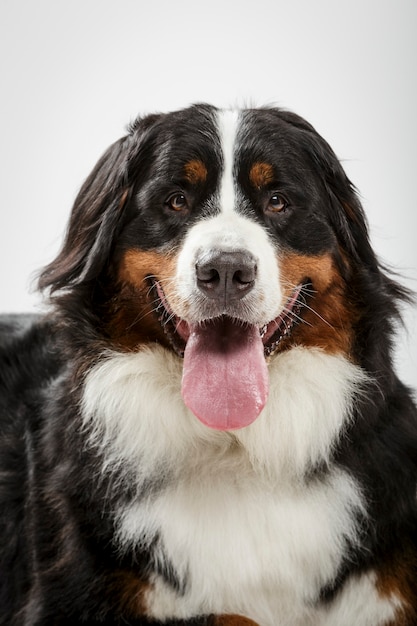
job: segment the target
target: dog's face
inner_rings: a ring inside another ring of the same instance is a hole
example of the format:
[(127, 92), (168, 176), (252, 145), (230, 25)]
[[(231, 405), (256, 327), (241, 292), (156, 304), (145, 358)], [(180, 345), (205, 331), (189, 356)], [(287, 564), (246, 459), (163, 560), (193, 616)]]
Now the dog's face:
[(100, 312), (107, 335), (118, 348), (133, 350), (144, 344), (161, 343), (184, 359), (183, 394), (185, 402), (204, 423), (221, 430), (249, 425), (261, 411), (268, 396), (268, 361), (298, 343), (352, 356), (352, 336), (358, 308), (346, 294), (354, 263), (366, 263), (370, 269), (375, 261), (368, 242), (362, 210), (334, 153), (307, 122), (292, 114), (274, 109), (223, 111), (200, 105), (179, 112), (148, 117), (135, 123), (129, 135), (110, 148), (86, 182), (76, 201), (66, 243), (60, 256), (44, 275), (44, 283), (56, 288), (101, 287)]

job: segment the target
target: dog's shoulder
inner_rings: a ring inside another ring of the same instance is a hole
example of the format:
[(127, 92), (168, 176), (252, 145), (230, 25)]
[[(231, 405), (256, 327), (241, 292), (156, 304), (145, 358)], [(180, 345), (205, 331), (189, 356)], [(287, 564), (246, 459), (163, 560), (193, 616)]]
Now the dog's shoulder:
[(18, 415), (23, 419), (28, 408), (32, 407), (41, 390), (56, 376), (60, 368), (62, 361), (57, 345), (57, 330), (54, 322), (40, 315), (32, 314), (8, 314), (0, 316), (0, 394), (1, 422), (6, 423), (8, 414)]
[(40, 320), (40, 314), (18, 313), (0, 314), (0, 349), (3, 350), (13, 342), (20, 338)]

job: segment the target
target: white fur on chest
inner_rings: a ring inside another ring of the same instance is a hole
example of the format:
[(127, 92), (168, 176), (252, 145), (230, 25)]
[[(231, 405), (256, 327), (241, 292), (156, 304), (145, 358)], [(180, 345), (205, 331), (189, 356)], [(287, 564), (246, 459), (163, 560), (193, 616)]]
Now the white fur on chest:
[(191, 468), (196, 461), (201, 467), (209, 459), (224, 454), (235, 463), (238, 456), (229, 455), (230, 450), (239, 447), (241, 454), (256, 470), (280, 482), (302, 477), (318, 464), (327, 464), (332, 451), (350, 417), (355, 396), (366, 383), (366, 374), (342, 356), (327, 354), (318, 349), (296, 348), (277, 356), (269, 365), (270, 389), (267, 405), (254, 423), (243, 429), (230, 432), (215, 431), (204, 426), (184, 405), (181, 394), (182, 360), (161, 347), (156, 345), (134, 353), (109, 353), (105, 359), (92, 368), (86, 378), (82, 407), (83, 418), (88, 430), (91, 443), (105, 450), (109, 465), (123, 463), (136, 468), (139, 476), (149, 477), (162, 463), (173, 471)]
[(204, 474), (185, 477), (178, 483), (167, 488), (156, 498), (135, 504), (119, 513), (119, 542), (127, 547), (144, 540), (149, 546), (158, 535), (160, 552), (155, 557), (169, 560), (184, 586), (184, 593), (176, 593), (162, 579), (154, 578), (155, 587), (147, 596), (149, 614), (160, 619), (170, 617), (185, 618), (204, 613), (235, 613), (250, 616), (262, 625), (293, 624), (294, 617), (303, 625), (309, 613), (308, 605), (316, 600), (319, 589), (334, 576), (348, 540), (355, 541), (356, 531), (353, 512), (361, 507), (360, 496), (353, 482), (341, 472), (334, 471), (325, 482), (290, 488), (273, 487), (249, 475), (240, 467), (234, 476), (230, 467), (221, 463)]
[[(311, 607), (321, 587), (335, 576), (348, 542), (357, 540), (356, 513), (364, 510), (358, 486), (347, 474), (329, 465), (331, 452), (349, 418), (354, 395), (366, 380), (361, 370), (342, 357), (329, 355), (314, 349), (296, 348), (274, 359), (270, 366), (271, 389), (268, 404), (256, 422), (244, 429), (230, 433), (212, 431), (201, 424), (184, 406), (180, 395), (181, 361), (159, 346), (134, 354), (112, 354), (88, 373), (83, 402), (83, 415), (92, 443), (105, 451), (105, 469), (126, 466), (136, 477), (139, 492), (141, 484), (163, 472), (168, 480), (162, 490), (119, 508), (116, 541), (122, 550), (137, 545), (156, 545), (154, 559), (168, 560), (184, 587), (179, 593), (156, 576), (147, 600), (150, 614), (161, 619), (169, 616), (183, 618), (202, 613), (240, 613), (256, 619), (262, 626), (319, 624), (318, 615)], [(306, 481), (305, 477), (319, 462), (330, 467), (324, 478)]]

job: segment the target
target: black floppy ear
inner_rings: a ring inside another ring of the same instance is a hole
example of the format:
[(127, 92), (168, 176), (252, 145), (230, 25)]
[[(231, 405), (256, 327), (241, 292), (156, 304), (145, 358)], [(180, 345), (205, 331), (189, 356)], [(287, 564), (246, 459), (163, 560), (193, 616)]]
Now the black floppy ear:
[(352, 260), (366, 266), (372, 271), (378, 271), (378, 262), (370, 242), (368, 223), (356, 190), (348, 178), (337, 157), (327, 142), (314, 131), (310, 146), (311, 154), (321, 177), (329, 199), (328, 216), (340, 245), (348, 254)]
[(39, 285), (41, 289), (50, 288), (51, 292), (77, 285), (96, 277), (101, 271), (109, 253), (122, 209), (128, 196), (127, 167), (130, 137), (128, 136), (117, 141), (104, 153), (82, 186), (75, 200), (62, 249), (54, 261), (47, 266), (40, 275)]
[(280, 114), (286, 121), (299, 130), (302, 144), (323, 184), (329, 200), (327, 209), (329, 221), (332, 225), (339, 243), (352, 259), (374, 271), (378, 269), (378, 263), (370, 243), (367, 220), (356, 190), (348, 178), (336, 155), (330, 146), (317, 132), (310, 124), (296, 114), (284, 111)]
[[(414, 302), (414, 297), (411, 291), (404, 287), (391, 276), (395, 273), (381, 265), (371, 245), (367, 220), (362, 206), (355, 189), (348, 178), (338, 159), (331, 148), (323, 138), (314, 131), (315, 136), (310, 145), (314, 159), (321, 173), (329, 200), (328, 211), (330, 220), (339, 243), (359, 269), (358, 273), (371, 293), (371, 284), (374, 289), (379, 286), (379, 299), (386, 298), (380, 310), (383, 310), (386, 318), (401, 318), (401, 313), (398, 306), (398, 302), (410, 303)], [(375, 291), (372, 298), (376, 300)]]

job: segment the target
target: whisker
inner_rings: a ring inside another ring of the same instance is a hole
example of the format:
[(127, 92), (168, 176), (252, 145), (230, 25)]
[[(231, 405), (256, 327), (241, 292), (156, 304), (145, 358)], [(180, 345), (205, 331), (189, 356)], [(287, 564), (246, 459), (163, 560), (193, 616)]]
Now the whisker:
[[(313, 289), (311, 284), (303, 285), (299, 297), (299, 301), (300, 307), (309, 310), (329, 327), (334, 328), (330, 322), (328, 321), (314, 309), (314, 308), (307, 304), (306, 297), (313, 297), (318, 293), (317, 290)], [(311, 326), (313, 325), (305, 320), (300, 316), (293, 311), (290, 311), (291, 315), (297, 320)], [(292, 289), (296, 289), (297, 285), (287, 282), (285, 285)]]
[(333, 329), (334, 328), (332, 324), (325, 319), (324, 317), (319, 314), (316, 310), (305, 303), (302, 303), (302, 307), (303, 307), (309, 310), (315, 315), (328, 326)]
[(134, 326), (145, 318), (150, 313), (146, 313), (141, 315), (139, 314), (137, 315), (131, 323), (127, 326), (125, 330), (127, 331), (131, 330)]
[(306, 320), (300, 315), (299, 315), (293, 311), (289, 311), (286, 315), (292, 319), (292, 321), (296, 321), (304, 324), (308, 326), (312, 327), (312, 324)]
[[(300, 315), (294, 310), (284, 308), (285, 317), (284, 318), (284, 322), (287, 318), (288, 319), (292, 322), (296, 321), (302, 323), (303, 323), (309, 326), (313, 325), (307, 321)], [(302, 309), (302, 303), (300, 303)]]

